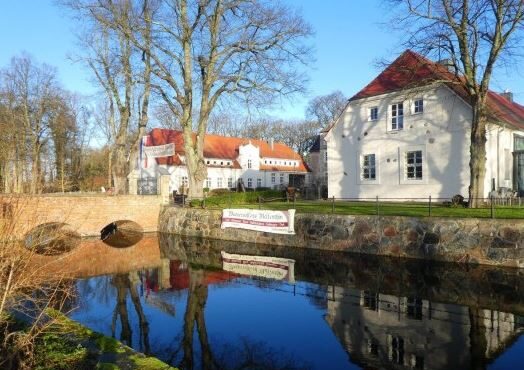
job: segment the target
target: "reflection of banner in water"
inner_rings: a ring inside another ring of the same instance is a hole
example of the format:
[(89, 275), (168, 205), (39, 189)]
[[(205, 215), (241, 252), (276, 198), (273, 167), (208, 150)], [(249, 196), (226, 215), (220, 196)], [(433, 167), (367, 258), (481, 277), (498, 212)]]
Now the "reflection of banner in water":
[(248, 209), (224, 209), (223, 211), (221, 227), (223, 229), (228, 228), (237, 228), (281, 234), (295, 234), (294, 229), (294, 218), (295, 210), (291, 209), (287, 211), (250, 210)]
[(232, 254), (223, 251), (221, 252), (223, 263), (223, 270), (236, 273), (243, 275), (256, 276), (278, 280), (282, 280), (287, 279), (290, 283), (294, 283), (294, 268), (295, 260), (283, 258), (273, 257)]
[(175, 147), (173, 142), (168, 144), (156, 146), (145, 146), (144, 145), (143, 150), (147, 157), (152, 158), (162, 157), (166, 157), (174, 155), (175, 151)]

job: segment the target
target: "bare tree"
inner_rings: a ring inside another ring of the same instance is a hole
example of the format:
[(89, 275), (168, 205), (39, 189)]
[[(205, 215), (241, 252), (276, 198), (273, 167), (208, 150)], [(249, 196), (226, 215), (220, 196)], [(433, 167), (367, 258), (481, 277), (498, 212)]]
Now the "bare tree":
[(426, 54), (431, 53), (436, 54), (441, 59), (448, 58), (459, 76), (458, 80), (466, 91), (472, 111), (472, 121), (470, 145), (470, 179), (469, 194), (471, 207), (479, 206), (484, 196), (484, 180), (486, 169), (486, 126), (488, 113), (486, 101), (493, 70), (503, 56), (509, 56), (515, 52), (519, 35), (522, 31), (524, 19), (524, 3), (520, 0), (402, 0), (392, 0), (402, 6), (402, 15), (395, 18), (395, 22), (403, 27), (404, 33), (410, 35), (406, 42), (408, 46), (419, 50)]
[(320, 128), (325, 128), (337, 118), (343, 110), (347, 103), (347, 99), (341, 91), (337, 90), (329, 94), (315, 97), (309, 101), (306, 110), (306, 117), (317, 122)]
[[(134, 1), (118, 1), (64, 0), (63, 4), (73, 10), (77, 16), (86, 26), (84, 32), (79, 35), (85, 53), (81, 58), (92, 71), (96, 82), (106, 94), (108, 105), (107, 124), (111, 139), (110, 162), (115, 191), (118, 194), (126, 192), (127, 174), (135, 164), (141, 138), (144, 134), (149, 118), (148, 114), (151, 88), (151, 59), (149, 54), (135, 48), (129, 35), (133, 34), (134, 40), (139, 40), (144, 49), (149, 49), (151, 41), (151, 26), (148, 1), (144, 0), (140, 7), (134, 7)], [(141, 20), (149, 20), (141, 24), (136, 24)], [(132, 128), (136, 123), (136, 129)]]
[(306, 153), (312, 144), (312, 141), (316, 136), (321, 128), (316, 120), (285, 120), (263, 117), (246, 124), (240, 132), (240, 136), (268, 141), (272, 140), (283, 143), (287, 145), (302, 155)]
[[(203, 191), (203, 181), (207, 176), (207, 168), (203, 156), (204, 138), (212, 111), (220, 100), (226, 97), (241, 98), (253, 104), (270, 104), (278, 96), (293, 94), (303, 90), (305, 78), (295, 67), (296, 62), (306, 62), (310, 50), (302, 42), (310, 33), (310, 28), (301, 17), (279, 2), (268, 2), (260, 0), (170, 0), (143, 1), (134, 2), (137, 8), (149, 6), (150, 11), (137, 14), (142, 22), (135, 23), (152, 26), (150, 46), (140, 33), (117, 25), (121, 33), (151, 59), (152, 72), (156, 78), (152, 85), (162, 98), (182, 127), (184, 139), (185, 163), (187, 167), (190, 187), (189, 193), (190, 197), (201, 196)], [(98, 5), (106, 11), (105, 19), (114, 19), (118, 11), (117, 3), (110, 1), (99, 1)]]
[[(1, 72), (2, 96), (5, 112), (4, 116), (5, 124), (10, 125), (12, 138), (15, 144), (11, 147), (14, 152), (10, 157), (13, 164), (17, 183), (15, 187), (19, 193), (23, 190), (21, 184), (24, 178), (30, 178), (30, 192), (34, 194), (41, 192), (43, 179), (42, 174), (42, 153), (47, 142), (51, 115), (58, 90), (55, 71), (52, 67), (45, 64), (38, 65), (28, 54), (12, 58), (9, 66)], [(30, 162), (30, 169), (25, 167)], [(8, 138), (3, 137), (2, 141)]]

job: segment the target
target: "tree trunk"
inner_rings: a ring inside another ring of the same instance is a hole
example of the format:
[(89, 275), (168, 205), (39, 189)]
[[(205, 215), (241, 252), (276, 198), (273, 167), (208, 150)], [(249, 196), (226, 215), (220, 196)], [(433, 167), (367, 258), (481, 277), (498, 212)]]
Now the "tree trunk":
[(198, 144), (198, 138), (196, 143), (193, 143), (192, 130), (184, 127), (183, 136), (184, 134), (184, 146), (189, 185), (188, 196), (190, 199), (203, 197), (203, 189), (204, 181), (207, 177), (207, 169), (203, 157), (203, 143), (200, 148)]
[(109, 145), (108, 148), (108, 153), (107, 172), (107, 186), (109, 189), (112, 185), (112, 166), (113, 150)]
[(125, 194), (127, 186), (127, 176), (126, 169), (127, 165), (125, 149), (125, 144), (119, 144), (117, 138), (117, 144), (113, 152), (112, 169), (113, 178), (114, 182), (114, 194)]
[(472, 102), (472, 122), (470, 148), (470, 168), (469, 205), (470, 208), (477, 208), (483, 205), (484, 199), (484, 184), (486, 172), (486, 121), (482, 109), (483, 104), (479, 100), (481, 99), (477, 99)]
[(40, 176), (40, 168), (39, 170), (40, 160), (39, 162), (40, 152), (38, 147), (38, 143), (34, 143), (33, 145), (32, 155), (31, 182), (30, 193), (33, 194), (37, 194), (39, 186)]

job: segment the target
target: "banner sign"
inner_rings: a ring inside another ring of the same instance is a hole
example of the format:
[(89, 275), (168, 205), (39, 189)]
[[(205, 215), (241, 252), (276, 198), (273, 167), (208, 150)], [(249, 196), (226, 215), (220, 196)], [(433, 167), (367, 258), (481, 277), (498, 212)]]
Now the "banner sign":
[(291, 209), (287, 211), (251, 210), (247, 209), (224, 209), (223, 211), (221, 227), (222, 229), (229, 228), (237, 228), (258, 231), (280, 234), (285, 234), (294, 235), (294, 220), (295, 210)]
[(256, 276), (278, 280), (282, 280), (286, 279), (289, 283), (294, 283), (294, 268), (295, 260), (283, 258), (273, 257), (232, 254), (222, 251), (221, 253), (223, 264), (223, 270), (242, 275)]
[(156, 146), (144, 146), (143, 150), (147, 157), (151, 158), (164, 157), (173, 156), (175, 153), (175, 147), (174, 143), (170, 143), (168, 144)]

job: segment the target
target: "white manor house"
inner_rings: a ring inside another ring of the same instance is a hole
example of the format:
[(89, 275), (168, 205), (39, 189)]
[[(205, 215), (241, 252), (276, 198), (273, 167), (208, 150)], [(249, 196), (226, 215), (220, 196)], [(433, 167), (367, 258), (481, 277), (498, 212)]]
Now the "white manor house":
[[(204, 141), (204, 156), (207, 166), (208, 177), (204, 183), (204, 188), (213, 189), (236, 188), (241, 181), (246, 189), (266, 188), (279, 189), (289, 185), (300, 187), (308, 183), (309, 170), (301, 156), (285, 144), (255, 139), (249, 139), (206, 134)], [(140, 179), (158, 179), (160, 175), (169, 175), (169, 191), (180, 190), (188, 185), (187, 168), (185, 164), (184, 143), (182, 132), (178, 130), (164, 129), (157, 128), (152, 130), (143, 140), (146, 147), (151, 147), (169, 144), (174, 144), (174, 154), (170, 156), (154, 158), (148, 158), (144, 154), (140, 162), (139, 175)]]
[[(429, 198), (449, 198), (457, 194), (468, 197), (470, 149), (470, 135), (472, 111), (457, 76), (449, 71), (445, 65), (431, 61), (420, 55), (408, 50), (400, 56), (370, 83), (349, 100), (344, 110), (331, 126), (325, 137), (327, 145), (327, 164), (329, 197), (344, 198)], [(511, 93), (499, 94), (489, 91), (487, 101), (489, 118), (487, 126), (487, 151), (486, 174), (484, 181), (485, 197), (493, 190), (504, 192), (512, 189), (524, 195), (524, 107), (514, 102)]]

